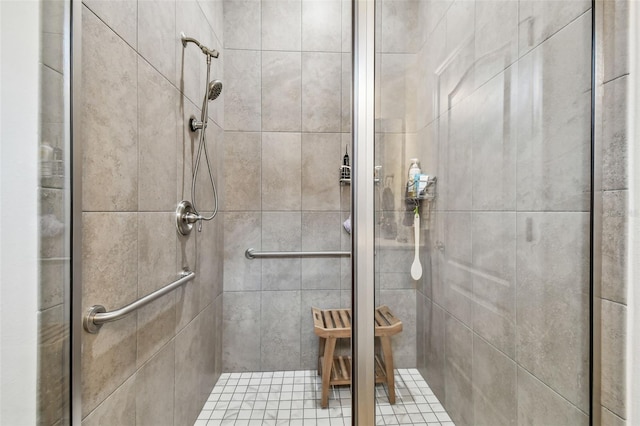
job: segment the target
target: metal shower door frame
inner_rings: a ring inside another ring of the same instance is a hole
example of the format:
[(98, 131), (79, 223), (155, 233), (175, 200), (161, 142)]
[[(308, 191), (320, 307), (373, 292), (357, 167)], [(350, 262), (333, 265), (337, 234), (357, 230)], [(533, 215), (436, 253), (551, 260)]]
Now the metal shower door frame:
[(374, 222), (374, 181), (375, 79), (375, 0), (353, 0), (352, 6), (352, 58), (353, 62), (352, 85), (352, 123), (353, 164), (352, 173), (352, 265), (352, 309), (354, 320), (352, 331), (352, 425), (375, 425), (374, 326), (375, 265), (374, 258), (375, 229)]

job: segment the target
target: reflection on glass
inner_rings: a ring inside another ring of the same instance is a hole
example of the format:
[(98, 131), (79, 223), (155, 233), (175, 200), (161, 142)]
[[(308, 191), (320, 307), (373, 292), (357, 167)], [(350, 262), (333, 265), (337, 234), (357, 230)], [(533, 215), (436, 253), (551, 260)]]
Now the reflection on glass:
[(41, 2), (41, 75), (40, 148), (39, 230), (40, 246), (40, 271), (38, 355), (37, 420), (39, 425), (69, 425), (70, 366), (69, 362), (70, 336), (69, 330), (70, 240), (69, 154), (69, 128), (68, 124), (69, 96), (65, 89), (69, 76), (68, 38), (69, 34), (69, 2), (61, 0), (46, 0)]
[[(379, 304), (387, 304), (404, 323), (403, 332), (391, 339), (397, 372), (397, 403), (390, 408), (385, 398), (378, 398), (378, 415), (389, 421), (453, 421), (457, 424), (513, 424), (523, 419), (533, 423), (554, 423), (533, 401), (546, 400), (554, 413), (583, 423), (588, 412), (589, 272), (589, 224), (591, 21), (588, 3), (481, 1), (444, 2), (432, 0), (381, 3), (377, 9), (376, 104), (376, 164), (383, 166), (376, 207), (377, 225), (376, 297)], [(415, 190), (406, 191), (415, 181), (412, 159), (419, 159), (420, 174), (437, 177), (432, 199), (417, 199)], [(420, 219), (418, 252), (423, 274), (417, 281), (411, 278), (416, 238), (414, 220), (418, 212)], [(416, 387), (413, 378), (425, 379), (428, 385)]]

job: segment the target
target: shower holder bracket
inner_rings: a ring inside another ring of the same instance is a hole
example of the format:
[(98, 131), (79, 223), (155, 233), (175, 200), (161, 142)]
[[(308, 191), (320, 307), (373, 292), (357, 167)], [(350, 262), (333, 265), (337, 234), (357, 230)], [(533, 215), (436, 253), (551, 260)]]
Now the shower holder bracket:
[(196, 212), (191, 202), (185, 200), (180, 202), (177, 207), (176, 212), (176, 227), (178, 231), (181, 235), (189, 235), (193, 227), (193, 224), (199, 220), (201, 220), (201, 218)]
[(189, 128), (192, 132), (196, 132), (198, 130), (205, 128), (206, 126), (203, 122), (196, 119), (196, 117), (192, 116), (189, 120)]

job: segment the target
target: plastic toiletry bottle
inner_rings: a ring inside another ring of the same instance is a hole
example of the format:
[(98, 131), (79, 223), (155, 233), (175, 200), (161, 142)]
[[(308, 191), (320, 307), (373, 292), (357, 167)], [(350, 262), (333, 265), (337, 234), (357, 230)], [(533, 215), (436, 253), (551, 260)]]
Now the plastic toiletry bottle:
[(345, 154), (343, 158), (343, 166), (346, 166), (342, 168), (342, 178), (349, 179), (350, 179), (350, 170), (349, 165), (350, 167), (350, 161), (348, 153), (348, 146), (346, 146), (345, 149)]
[(410, 159), (411, 164), (409, 168), (408, 177), (408, 195), (410, 198), (414, 198), (418, 196), (417, 187), (417, 183), (419, 180), (419, 175), (421, 174), (421, 170), (419, 162), (417, 158)]

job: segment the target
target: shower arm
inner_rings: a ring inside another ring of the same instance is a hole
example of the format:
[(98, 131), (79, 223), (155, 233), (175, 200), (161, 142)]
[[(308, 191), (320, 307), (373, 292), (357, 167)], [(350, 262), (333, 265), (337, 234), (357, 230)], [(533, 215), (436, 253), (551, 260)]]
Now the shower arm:
[(202, 44), (196, 39), (191, 37), (187, 37), (183, 31), (181, 34), (181, 40), (184, 48), (189, 43), (193, 43), (201, 49), (202, 53), (206, 55), (209, 62), (211, 57), (215, 58), (219, 58), (219, 53), (217, 50), (208, 48)]

